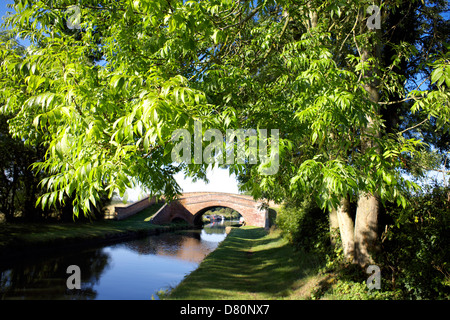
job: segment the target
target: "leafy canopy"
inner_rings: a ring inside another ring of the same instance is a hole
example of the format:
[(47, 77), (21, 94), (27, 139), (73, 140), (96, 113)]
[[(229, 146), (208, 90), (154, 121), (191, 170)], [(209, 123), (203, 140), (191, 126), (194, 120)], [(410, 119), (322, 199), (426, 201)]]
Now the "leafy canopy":
[[(395, 70), (402, 60), (394, 59), (388, 64), (382, 64), (378, 58), (363, 59), (360, 49), (375, 43), (390, 44), (377, 33), (367, 29), (362, 15), (370, 1), (232, 1), (84, 0), (79, 3), (80, 16), (73, 20), (72, 0), (17, 0), (14, 6), (17, 13), (7, 18), (6, 25), (21, 37), (29, 39), (32, 44), (24, 54), (13, 53), (2, 41), (0, 55), (3, 62), (0, 89), (2, 112), (16, 115), (9, 123), (12, 134), (33, 144), (39, 131), (47, 151), (45, 161), (35, 164), (35, 169), (49, 172), (50, 176), (41, 182), (49, 191), (39, 199), (43, 207), (74, 197), (74, 214), (91, 212), (103, 191), (124, 193), (126, 188), (139, 183), (153, 193), (162, 193), (171, 198), (180, 191), (172, 175), (181, 170), (202, 177), (204, 167), (196, 165), (173, 165), (171, 159), (172, 131), (185, 128), (192, 132), (195, 120), (203, 121), (203, 129), (234, 127), (280, 129), (280, 169), (277, 175), (262, 176), (258, 166), (234, 165), (229, 168), (240, 175), (244, 188), (251, 189), (255, 196), (281, 200), (289, 194), (313, 193), (322, 207), (335, 205), (340, 197), (364, 191), (379, 194), (382, 199), (396, 199), (399, 204), (407, 204), (400, 191), (412, 185), (400, 176), (403, 155), (415, 153), (423, 141), (416, 138), (405, 139), (401, 132), (377, 136), (365, 129), (370, 118), (376, 128), (383, 128), (383, 120), (379, 114), (379, 104), (372, 101), (364, 87), (374, 82), (380, 82), (381, 103), (388, 103), (392, 91), (414, 101), (411, 111), (438, 119), (437, 125), (447, 129), (450, 116), (448, 106), (449, 54), (430, 58), (432, 89), (405, 91), (401, 77)], [(407, 43), (393, 47), (396, 55), (408, 58), (414, 55), (414, 47)], [(361, 141), (371, 139), (374, 145), (361, 153)], [(384, 3), (382, 10), (394, 10), (398, 4), (393, 1)], [(75, 28), (68, 28), (68, 21), (75, 22)]]

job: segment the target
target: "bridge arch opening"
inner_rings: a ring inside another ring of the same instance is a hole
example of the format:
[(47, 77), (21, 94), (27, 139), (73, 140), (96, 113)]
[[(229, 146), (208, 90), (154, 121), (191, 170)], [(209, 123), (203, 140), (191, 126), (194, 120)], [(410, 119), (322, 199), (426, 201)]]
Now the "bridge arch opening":
[(217, 216), (222, 216), (227, 220), (240, 220), (241, 218), (245, 221), (244, 217), (240, 212), (233, 208), (228, 206), (220, 205), (216, 205), (212, 206), (209, 206), (202, 209), (195, 213), (194, 218), (194, 223), (195, 225), (199, 225), (203, 224), (204, 220), (208, 220), (207, 219), (203, 219), (204, 216), (209, 215), (210, 217), (214, 215)]
[(245, 220), (246, 225), (258, 226), (267, 228), (268, 224), (268, 210), (264, 207), (264, 203), (256, 200), (249, 196), (233, 194), (213, 192), (194, 192), (183, 194), (176, 200), (166, 205), (156, 214), (152, 218), (153, 224), (164, 224), (169, 223), (177, 217), (179, 217), (186, 221), (190, 226), (202, 225), (201, 217), (206, 212), (212, 208), (219, 207), (223, 207), (232, 209), (240, 213)]

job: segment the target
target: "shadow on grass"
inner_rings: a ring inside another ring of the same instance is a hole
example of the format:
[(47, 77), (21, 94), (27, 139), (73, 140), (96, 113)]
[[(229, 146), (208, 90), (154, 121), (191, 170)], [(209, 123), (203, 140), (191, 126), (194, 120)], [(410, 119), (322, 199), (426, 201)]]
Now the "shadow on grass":
[(241, 228), (234, 229), (222, 244), (201, 263), (198, 269), (185, 278), (185, 280), (168, 295), (168, 299), (273, 299), (286, 297), (290, 294), (296, 281), (315, 273), (320, 266), (319, 261), (312, 255), (297, 251), (283, 239), (280, 232), (267, 233), (263, 228)]

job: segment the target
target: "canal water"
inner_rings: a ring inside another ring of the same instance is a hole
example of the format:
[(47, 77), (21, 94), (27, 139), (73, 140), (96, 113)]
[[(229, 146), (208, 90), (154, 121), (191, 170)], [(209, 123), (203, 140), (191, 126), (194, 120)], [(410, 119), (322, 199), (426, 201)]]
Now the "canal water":
[[(226, 224), (206, 224), (202, 229), (178, 231), (109, 245), (82, 250), (72, 250), (58, 255), (36, 258), (32, 260), (15, 261), (13, 265), (5, 266), (0, 266), (0, 299), (37, 299), (126, 300), (130, 299), (139, 300), (159, 299), (158, 292), (166, 290), (176, 286), (186, 275), (195, 270), (204, 257), (215, 249), (226, 236), (225, 231)], [(71, 265), (78, 266), (81, 274), (81, 289), (67, 289), (67, 281), (73, 272), (67, 273), (67, 268)]]

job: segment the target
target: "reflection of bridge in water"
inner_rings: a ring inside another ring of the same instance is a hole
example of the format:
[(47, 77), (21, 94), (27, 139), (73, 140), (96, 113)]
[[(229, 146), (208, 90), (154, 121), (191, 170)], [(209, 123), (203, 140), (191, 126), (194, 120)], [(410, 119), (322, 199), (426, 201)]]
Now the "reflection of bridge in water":
[[(230, 208), (240, 213), (244, 219), (247, 225), (263, 227), (268, 228), (268, 207), (261, 201), (256, 201), (250, 196), (235, 194), (216, 192), (189, 192), (181, 195), (175, 200), (164, 205), (152, 218), (152, 223), (157, 224), (165, 224), (170, 223), (175, 219), (181, 219), (187, 222), (192, 226), (201, 224), (202, 220), (201, 218), (203, 214), (212, 208), (217, 207), (225, 207)], [(155, 199), (146, 198), (138, 202), (127, 207), (120, 208), (115, 207), (117, 220), (130, 215), (138, 212), (155, 203)]]
[(217, 242), (209, 242), (207, 239), (209, 235), (216, 234), (222, 238), (225, 238), (224, 230), (225, 226), (218, 228), (216, 232), (215, 228), (205, 227), (207, 228), (191, 231), (178, 231), (175, 233), (164, 233), (159, 235), (127, 242), (123, 244), (128, 248), (140, 254), (147, 255), (151, 254), (163, 256), (169, 256), (187, 261), (199, 263), (203, 260), (205, 256), (213, 250), (217, 246)]
[[(45, 299), (49, 300), (98, 299), (102, 300), (149, 299), (152, 293), (168, 286), (176, 285), (188, 273), (192, 272), (203, 258), (217, 247), (218, 243), (225, 238), (225, 234), (209, 234), (219, 229), (206, 227), (202, 229), (171, 232), (113, 244), (96, 246), (92, 248), (69, 250), (58, 250), (54, 252), (36, 255), (26, 255), (19, 259), (0, 259), (0, 293), (3, 299)], [(67, 282), (70, 275), (66, 269), (71, 265), (77, 265), (81, 271), (81, 289), (73, 290), (67, 290)]]

